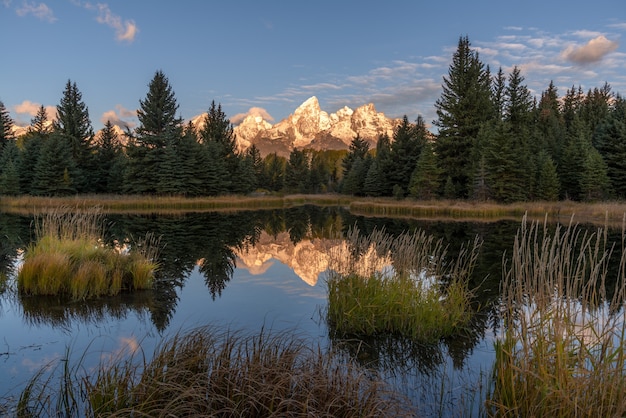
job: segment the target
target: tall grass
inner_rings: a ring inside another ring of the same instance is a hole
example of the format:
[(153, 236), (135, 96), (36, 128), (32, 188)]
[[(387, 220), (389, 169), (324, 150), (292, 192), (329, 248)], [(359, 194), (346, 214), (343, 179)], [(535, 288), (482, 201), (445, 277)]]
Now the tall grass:
[[(496, 354), (493, 391), (487, 403), (488, 410), (496, 416), (541, 416), (562, 417), (585, 416), (624, 416), (626, 412), (626, 376), (624, 372), (625, 360), (626, 312), (623, 305), (626, 298), (624, 271), (626, 253), (622, 237), (622, 253), (616, 277), (610, 275), (609, 262), (615, 249), (607, 243), (607, 231), (600, 228), (594, 233), (584, 233), (575, 225), (557, 227), (554, 233), (549, 232), (546, 223), (533, 222), (529, 226), (525, 219), (515, 239), (510, 265), (504, 263), (502, 294), (502, 307), (505, 323), (504, 333), (495, 346)], [(612, 295), (606, 290), (614, 285), (616, 289)]]
[[(475, 263), (481, 243), (477, 238), (468, 248), (463, 249), (456, 260), (449, 260), (443, 243), (422, 231), (407, 233), (394, 237), (381, 230), (364, 237), (355, 228), (347, 235), (351, 252), (331, 253), (330, 273), (327, 279), (328, 301), (326, 319), (332, 331), (345, 336), (370, 336), (394, 334), (426, 342), (433, 342), (459, 331), (469, 322), (472, 310), (471, 304), (472, 292), (466, 285)], [(376, 259), (389, 260), (389, 266), (381, 268)]]
[(104, 244), (102, 240), (103, 230), (101, 215), (97, 210), (73, 212), (63, 207), (38, 216), (35, 220), (35, 229), (36, 241), (26, 249), (22, 266), (17, 275), (18, 290), (21, 295), (54, 295), (67, 296), (75, 300), (91, 298), (104, 295), (115, 295), (123, 291), (151, 288), (154, 277), (154, 272), (158, 266), (156, 259), (158, 243), (154, 237), (147, 235), (145, 244), (138, 243), (138, 249), (126, 254)]
[(156, 417), (189, 416), (252, 417), (384, 417), (409, 416), (406, 400), (393, 394), (384, 383), (357, 366), (331, 352), (326, 352), (289, 332), (282, 333), (262, 332), (255, 336), (247, 336), (237, 332), (217, 330), (213, 328), (203, 328), (183, 334), (175, 335), (158, 347), (150, 361), (132, 358), (99, 365), (93, 372), (80, 365), (61, 369), (49, 374), (42, 372), (36, 375), (21, 395), (17, 411), (19, 416), (56, 416), (60, 413), (66, 416), (145, 416)]

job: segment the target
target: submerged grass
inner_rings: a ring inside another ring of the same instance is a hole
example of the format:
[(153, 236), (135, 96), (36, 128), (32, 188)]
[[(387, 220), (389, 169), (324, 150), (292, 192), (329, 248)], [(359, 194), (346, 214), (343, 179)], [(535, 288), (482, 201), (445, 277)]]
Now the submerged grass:
[[(623, 371), (626, 358), (626, 314), (623, 304), (626, 297), (624, 274), (626, 252), (622, 238), (622, 253), (616, 277), (609, 277), (609, 262), (614, 250), (608, 245), (606, 230), (599, 229), (593, 234), (582, 233), (575, 225), (549, 233), (545, 224), (535, 223), (528, 225), (524, 221), (516, 237), (510, 266), (505, 265), (502, 292), (502, 304), (506, 330), (495, 346), (496, 357), (493, 375), (493, 390), (487, 402), (487, 411), (496, 416), (544, 416), (561, 417), (584, 416), (626, 416), (626, 376)], [(610, 282), (616, 282), (612, 296), (607, 290)]]
[(23, 295), (50, 295), (67, 296), (74, 300), (85, 299), (106, 295), (115, 295), (125, 291), (151, 288), (157, 267), (156, 254), (158, 243), (152, 236), (147, 236), (145, 245), (138, 245), (139, 250), (123, 253), (102, 243), (102, 226), (100, 214), (95, 210), (84, 212), (70, 212), (62, 207), (39, 216), (35, 221), (36, 242), (28, 247), (24, 255), (23, 264), (17, 275), (18, 292)]
[(80, 365), (56, 370), (48, 374), (41, 372), (37, 374), (22, 393), (17, 406), (17, 414), (22, 417), (45, 416), (135, 416), (165, 417), (170, 416), (272, 417), (383, 417), (410, 416), (406, 400), (396, 395), (381, 381), (341, 356), (332, 352), (325, 352), (291, 333), (274, 333), (263, 331), (255, 337), (206, 327), (172, 337), (157, 348), (151, 360), (133, 358), (99, 365), (93, 373)]
[(421, 231), (403, 234), (395, 238), (383, 231), (376, 231), (369, 236), (363, 236), (355, 229), (347, 235), (351, 253), (331, 254), (331, 272), (327, 280), (328, 300), (326, 319), (332, 331), (341, 336), (372, 336), (388, 334), (406, 337), (425, 342), (433, 342), (462, 330), (471, 318), (471, 305), (472, 293), (467, 284), (475, 263), (481, 243), (477, 238), (469, 248), (462, 250), (457, 260), (448, 260), (442, 241), (437, 240)]

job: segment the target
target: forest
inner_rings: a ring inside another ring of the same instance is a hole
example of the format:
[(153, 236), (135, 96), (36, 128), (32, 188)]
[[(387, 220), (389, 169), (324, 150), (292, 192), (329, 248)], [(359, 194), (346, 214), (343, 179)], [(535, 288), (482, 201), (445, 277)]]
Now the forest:
[(147, 96), (139, 100), (138, 127), (119, 136), (110, 121), (96, 136), (91, 124), (88, 108), (76, 83), (68, 80), (57, 108), (57, 119), (49, 121), (43, 104), (32, 120), (26, 134), (14, 138), (14, 122), (0, 101), (0, 195), (65, 196), (79, 194), (138, 194), (194, 196), (283, 192), (288, 193), (341, 193), (349, 195), (423, 199), (465, 199), (499, 202), (572, 200), (579, 202), (626, 198), (626, 101), (607, 84), (586, 91), (573, 85), (561, 97), (552, 80), (538, 99), (533, 96), (517, 66), (508, 75), (500, 68), (494, 75), (465, 36), (460, 38), (447, 73), (443, 78), (441, 95), (435, 103), (437, 134), (432, 134), (421, 116), (413, 123), (405, 116), (391, 137), (382, 134), (373, 149), (357, 134), (347, 151), (294, 149), (287, 158), (274, 154), (263, 156), (254, 145), (244, 151), (238, 150), (232, 124), (219, 103), (211, 102), (200, 129), (177, 116), (178, 105), (173, 88), (163, 71), (156, 71), (148, 86)]

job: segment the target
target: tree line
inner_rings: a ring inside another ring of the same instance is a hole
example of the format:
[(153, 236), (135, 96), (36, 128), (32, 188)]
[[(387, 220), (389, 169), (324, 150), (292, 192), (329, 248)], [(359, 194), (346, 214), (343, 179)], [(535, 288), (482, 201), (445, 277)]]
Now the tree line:
[(156, 71), (137, 112), (138, 126), (120, 138), (111, 122), (107, 122), (98, 136), (94, 135), (87, 107), (75, 82), (68, 80), (57, 108), (57, 117), (51, 124), (42, 105), (24, 136), (12, 138), (13, 121), (0, 101), (0, 194), (9, 195), (25, 194), (51, 196), (87, 193), (205, 196), (228, 194), (247, 194), (259, 189), (273, 192), (312, 193), (335, 192), (365, 196), (393, 196), (397, 198), (494, 200), (501, 202), (568, 199), (587, 201), (626, 197), (626, 102), (607, 85), (585, 92), (573, 86), (561, 98), (552, 81), (538, 100), (533, 98), (517, 66), (507, 76), (501, 68), (494, 75), (473, 49), (467, 37), (461, 37), (442, 85), (442, 94), (435, 104), (437, 135), (430, 134), (422, 117), (411, 123), (405, 115), (391, 137), (381, 134), (373, 149), (357, 134), (347, 151), (294, 149), (287, 159), (274, 153), (263, 157), (254, 145), (243, 151), (238, 150), (232, 125), (219, 104), (212, 102), (198, 128), (177, 116), (178, 104), (172, 87), (163, 71)]

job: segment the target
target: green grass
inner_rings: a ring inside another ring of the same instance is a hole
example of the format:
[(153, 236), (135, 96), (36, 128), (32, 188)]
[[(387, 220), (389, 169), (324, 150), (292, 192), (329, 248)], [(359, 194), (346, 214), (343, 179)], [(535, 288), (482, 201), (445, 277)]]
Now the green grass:
[[(406, 337), (425, 342), (436, 342), (441, 338), (461, 331), (471, 318), (473, 309), (471, 305), (472, 293), (467, 286), (481, 243), (476, 241), (455, 260), (448, 260), (441, 240), (437, 241), (423, 232), (407, 233), (394, 238), (382, 231), (377, 231), (365, 238), (355, 231), (348, 235), (350, 250), (332, 253), (331, 272), (327, 280), (328, 304), (326, 319), (332, 331), (340, 336), (372, 336), (388, 334)], [(381, 270), (380, 259), (394, 267)]]
[[(574, 224), (565, 229), (559, 228), (552, 235), (538, 223), (528, 225), (524, 222), (516, 237), (510, 264), (506, 269), (502, 292), (502, 309), (505, 315), (505, 331), (495, 345), (496, 357), (493, 375), (493, 390), (488, 400), (488, 410), (496, 416), (541, 416), (562, 417), (585, 416), (624, 416), (626, 412), (626, 376), (623, 371), (626, 358), (626, 315), (623, 305), (626, 295), (624, 272), (626, 254), (622, 255), (616, 277), (610, 277), (609, 262), (614, 250), (608, 245), (605, 230), (600, 229), (594, 234), (584, 234)], [(616, 282), (613, 295), (606, 291), (610, 282)]]
[(156, 260), (156, 251), (158, 244), (153, 237), (147, 236), (147, 245), (137, 246), (141, 249), (126, 254), (103, 244), (101, 237), (101, 222), (99, 213), (94, 211), (72, 213), (62, 208), (40, 216), (35, 222), (37, 240), (27, 248), (21, 268), (17, 275), (18, 292), (22, 295), (52, 295), (69, 297), (74, 300), (87, 299), (107, 295), (115, 295), (121, 292), (152, 288), (154, 273), (158, 266)]
[(51, 371), (39, 371), (21, 394), (17, 407), (17, 415), (23, 417), (58, 416), (164, 416), (277, 417), (355, 417), (408, 416), (407, 400), (397, 396), (381, 381), (349, 361), (332, 352), (326, 352), (291, 333), (273, 333), (262, 331), (258, 336), (248, 336), (232, 331), (222, 331), (212, 328), (203, 328), (176, 335), (158, 347), (150, 360), (132, 358), (102, 363), (92, 370), (79, 363), (71, 367), (61, 365)]

